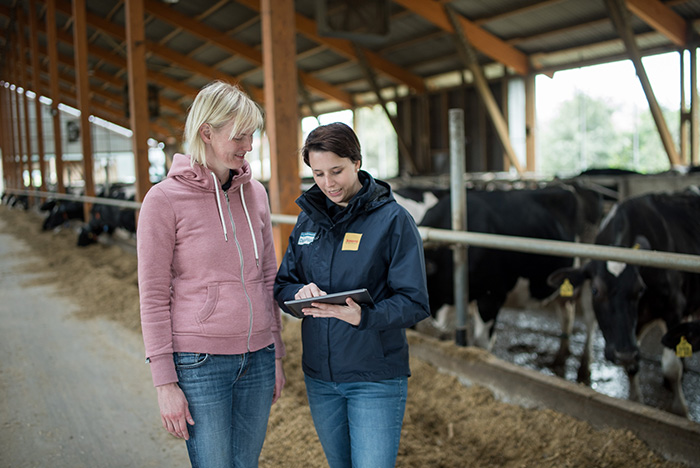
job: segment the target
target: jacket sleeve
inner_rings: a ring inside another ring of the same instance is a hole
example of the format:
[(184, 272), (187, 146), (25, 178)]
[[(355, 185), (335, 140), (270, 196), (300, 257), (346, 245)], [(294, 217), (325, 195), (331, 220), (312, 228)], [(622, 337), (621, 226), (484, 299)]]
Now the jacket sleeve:
[(373, 307), (363, 306), (362, 319), (357, 329), (376, 329), (409, 328), (430, 315), (423, 248), (422, 240), (414, 221), (404, 209), (399, 206), (399, 214), (392, 226), (392, 232), (386, 233), (390, 240), (391, 257), (386, 276), (386, 286), (388, 293), (383, 300), (377, 301)]
[(273, 234), (270, 216), (269, 205), (265, 191), (262, 188), (262, 193), (265, 197), (265, 204), (261, 215), (264, 221), (263, 237), (264, 241), (263, 264), (264, 279), (270, 298), (271, 313), (273, 318), (272, 334), (274, 338), (276, 359), (286, 356), (286, 351), (284, 343), (282, 339), (282, 331), (281, 314), (279, 309), (275, 304), (273, 294), (277, 269), (277, 260), (273, 238)]
[(156, 185), (148, 193), (141, 207), (137, 232), (138, 281), (139, 287), (141, 323), (147, 361), (150, 362), (154, 386), (157, 386), (178, 381), (173, 359), (172, 325), (170, 307), (171, 267), (175, 242), (175, 217), (174, 212), (167, 198)]
[(299, 224), (297, 223), (288, 240), (288, 244), (287, 249), (280, 264), (275, 281), (274, 292), (274, 297), (281, 309), (286, 313), (290, 313), (284, 303), (285, 301), (294, 299), (295, 294), (305, 285), (301, 278), (300, 273), (297, 268), (297, 262), (295, 250), (295, 244), (296, 234)]

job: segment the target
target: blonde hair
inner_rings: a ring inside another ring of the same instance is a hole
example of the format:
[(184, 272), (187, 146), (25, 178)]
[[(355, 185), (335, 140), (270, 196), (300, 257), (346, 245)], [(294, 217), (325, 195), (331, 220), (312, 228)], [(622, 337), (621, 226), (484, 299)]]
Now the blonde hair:
[(199, 131), (203, 124), (209, 124), (215, 131), (234, 120), (230, 138), (264, 129), (264, 119), (262, 110), (250, 97), (237, 86), (222, 81), (216, 80), (203, 87), (198, 94), (190, 107), (186, 121), (183, 138), (188, 144), (188, 151), (190, 155), (192, 164), (197, 163), (206, 167), (205, 144), (201, 138)]

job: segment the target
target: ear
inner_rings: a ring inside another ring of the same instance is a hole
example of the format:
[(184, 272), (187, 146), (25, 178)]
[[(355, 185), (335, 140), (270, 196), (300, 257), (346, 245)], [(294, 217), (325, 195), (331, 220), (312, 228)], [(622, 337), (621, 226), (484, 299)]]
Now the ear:
[(212, 128), (210, 127), (212, 126), (207, 123), (205, 123), (200, 126), (199, 131), (200, 138), (206, 143), (210, 143), (211, 141)]
[(354, 161), (355, 169), (356, 174), (358, 172), (359, 172), (361, 166), (361, 162), (359, 159), (358, 161)]
[(577, 297), (580, 292), (580, 289), (586, 280), (590, 279), (590, 274), (588, 264), (579, 268), (564, 268), (557, 270), (550, 274), (547, 280), (548, 285), (551, 287), (560, 289), (560, 295), (564, 296), (562, 286), (564, 285), (574, 289), (566, 295), (572, 297)]
[(651, 248), (649, 240), (645, 236), (641, 235), (637, 235), (634, 242), (633, 247), (634, 249), (651, 250)]

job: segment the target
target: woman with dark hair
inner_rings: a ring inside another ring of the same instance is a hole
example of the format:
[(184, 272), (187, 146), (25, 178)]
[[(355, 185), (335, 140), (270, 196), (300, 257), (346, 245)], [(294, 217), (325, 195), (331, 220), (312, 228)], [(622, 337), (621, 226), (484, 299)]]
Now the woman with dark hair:
[(302, 210), (292, 234), (275, 282), (275, 299), (287, 313), (286, 300), (311, 298), (354, 289), (367, 288), (373, 299), (373, 304), (358, 304), (349, 297), (343, 306), (317, 302), (303, 310), (302, 329), (303, 355), (302, 362), (308, 399), (315, 427), (330, 467), (393, 467), (397, 456), (407, 395), (407, 379), (410, 374), (408, 346), (404, 329), (428, 317), (429, 311), (422, 242), (414, 221), (410, 214), (395, 201), (389, 185), (360, 170), (362, 159), (360, 143), (352, 129), (341, 122), (315, 128), (308, 136), (302, 151), (303, 160), (312, 170), (315, 184), (296, 201)]

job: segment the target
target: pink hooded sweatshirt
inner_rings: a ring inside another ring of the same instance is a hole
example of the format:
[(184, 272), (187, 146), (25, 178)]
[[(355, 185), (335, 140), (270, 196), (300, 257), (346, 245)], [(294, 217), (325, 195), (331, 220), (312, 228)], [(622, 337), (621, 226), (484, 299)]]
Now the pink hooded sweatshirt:
[(238, 354), (257, 351), (275, 342), (277, 358), (284, 356), (285, 348), (281, 338), (280, 310), (273, 299), (273, 287), (277, 268), (267, 194), (261, 183), (253, 178), (248, 161), (234, 176), (230, 188), (224, 193), (215, 173), (199, 164), (191, 165), (189, 156), (176, 154), (167, 178), (151, 188), (144, 199), (140, 212), (137, 233), (138, 273), (142, 330), (146, 353), (155, 386), (178, 381), (173, 359), (173, 352), (190, 352), (216, 354)]

